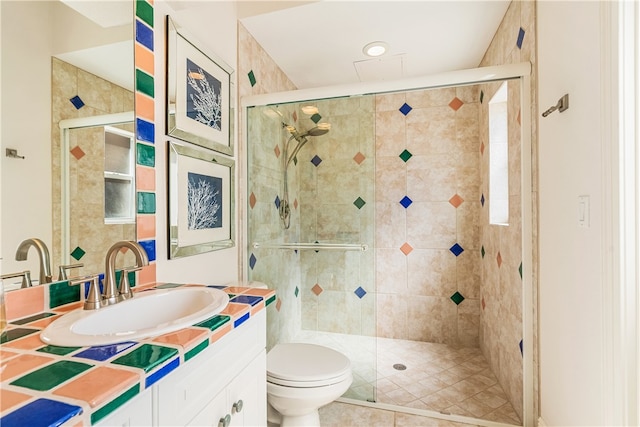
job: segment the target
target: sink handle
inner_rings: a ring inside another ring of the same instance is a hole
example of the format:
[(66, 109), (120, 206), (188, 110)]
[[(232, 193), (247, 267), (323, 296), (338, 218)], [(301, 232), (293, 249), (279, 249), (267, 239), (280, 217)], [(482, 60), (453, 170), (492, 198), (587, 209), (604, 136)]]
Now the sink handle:
[(79, 268), (84, 266), (84, 264), (82, 263), (76, 263), (78, 264), (62, 265), (59, 266), (58, 281), (61, 281), (68, 280), (67, 271), (68, 270), (74, 268)]
[(100, 292), (99, 281), (99, 275), (94, 275), (90, 276), (87, 276), (71, 280), (68, 285), (75, 285), (90, 282), (89, 288), (87, 296), (85, 300), (84, 307), (85, 310), (92, 310), (101, 308), (104, 304), (104, 299)]
[(25, 288), (33, 286), (32, 285), (30, 274), (30, 270), (26, 270), (18, 273), (10, 273), (0, 276), (0, 280), (8, 279), (9, 278), (22, 277), (21, 288)]
[(129, 283), (128, 275), (130, 272), (134, 272), (142, 269), (142, 266), (134, 266), (130, 267), (126, 267), (122, 269), (121, 274), (118, 295), (118, 301), (122, 301), (128, 299), (133, 298), (134, 294), (130, 286), (130, 281)]

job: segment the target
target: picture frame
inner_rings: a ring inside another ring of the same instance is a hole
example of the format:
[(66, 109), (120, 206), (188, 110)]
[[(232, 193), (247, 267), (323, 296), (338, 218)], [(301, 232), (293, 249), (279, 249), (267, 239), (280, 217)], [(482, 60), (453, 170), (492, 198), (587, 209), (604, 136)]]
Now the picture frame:
[(233, 247), (235, 232), (235, 161), (204, 150), (168, 141), (168, 237), (169, 259), (188, 256)]
[(166, 54), (166, 132), (169, 136), (231, 156), (234, 154), (233, 122), (234, 118), (234, 88), (233, 80), (234, 70), (216, 55), (206, 53), (191, 42), (178, 28), (175, 22), (167, 15), (166, 22), (167, 49)]

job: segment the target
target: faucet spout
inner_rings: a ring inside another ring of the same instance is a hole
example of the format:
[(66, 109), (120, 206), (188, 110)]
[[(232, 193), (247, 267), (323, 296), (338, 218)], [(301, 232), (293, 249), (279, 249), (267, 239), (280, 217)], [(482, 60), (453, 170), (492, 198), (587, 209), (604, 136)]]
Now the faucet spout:
[(40, 268), (39, 275), (39, 284), (52, 283), (52, 277), (50, 263), (50, 257), (48, 249), (45, 243), (41, 240), (37, 238), (31, 238), (23, 241), (19, 246), (16, 252), (15, 259), (18, 261), (23, 261), (27, 259), (27, 255), (30, 248), (33, 247), (36, 249), (39, 259), (39, 264)]
[(105, 275), (103, 291), (104, 300), (105, 304), (114, 304), (118, 302), (119, 298), (116, 280), (115, 263), (117, 255), (121, 248), (126, 248), (132, 251), (136, 259), (136, 267), (141, 267), (149, 265), (148, 257), (141, 245), (134, 241), (119, 241), (112, 245), (107, 251), (105, 259)]

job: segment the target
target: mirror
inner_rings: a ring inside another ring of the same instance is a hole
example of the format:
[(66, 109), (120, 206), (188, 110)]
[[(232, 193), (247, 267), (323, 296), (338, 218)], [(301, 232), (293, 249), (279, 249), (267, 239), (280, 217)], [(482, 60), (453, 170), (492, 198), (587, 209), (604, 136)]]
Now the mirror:
[[(20, 161), (3, 158), (2, 185), (2, 203), (11, 206), (26, 198), (25, 213), (7, 208), (2, 214), (2, 273), (29, 269), (36, 278), (39, 270), (36, 254), (30, 252), (27, 261), (16, 262), (14, 258), (16, 248), (22, 240), (33, 237), (41, 238), (49, 247), (54, 282), (58, 275), (58, 266), (65, 264), (84, 263), (84, 267), (68, 271), (69, 276), (103, 272), (105, 251), (115, 240), (136, 239), (135, 215), (125, 220), (105, 220), (104, 188), (118, 188), (104, 173), (104, 128), (68, 129), (68, 150), (64, 153), (63, 131), (59, 127), (61, 121), (129, 112), (133, 116), (134, 105), (133, 30), (134, 13), (132, 0), (97, 1), (57, 1), (1, 2), (2, 40), (3, 146), (16, 148), (26, 158)], [(39, 109), (27, 120), (16, 121), (10, 107), (28, 99)], [(115, 122), (111, 128), (133, 133), (133, 124), (123, 126)], [(86, 173), (90, 168), (81, 165), (91, 163), (95, 173)], [(64, 188), (73, 196), (65, 200)], [(119, 262), (126, 263), (125, 257), (118, 257)], [(21, 186), (9, 184), (21, 181)]]

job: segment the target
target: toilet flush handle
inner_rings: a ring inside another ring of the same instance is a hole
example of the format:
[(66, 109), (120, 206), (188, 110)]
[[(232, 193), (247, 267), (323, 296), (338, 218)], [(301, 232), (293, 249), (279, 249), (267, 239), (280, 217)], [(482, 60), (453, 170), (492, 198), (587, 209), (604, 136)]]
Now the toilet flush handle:
[(231, 422), (231, 418), (230, 414), (228, 414), (224, 417), (220, 418), (218, 425), (218, 427), (229, 427)]

